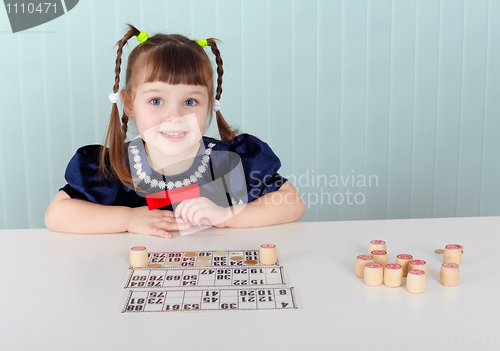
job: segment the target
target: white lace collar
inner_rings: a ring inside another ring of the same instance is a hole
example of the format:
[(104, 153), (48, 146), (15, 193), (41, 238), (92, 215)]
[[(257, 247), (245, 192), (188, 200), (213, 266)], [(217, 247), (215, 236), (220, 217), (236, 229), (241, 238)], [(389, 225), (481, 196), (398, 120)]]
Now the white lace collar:
[[(195, 162), (201, 156), (201, 163), (191, 175), (184, 175), (176, 180), (165, 181), (161, 175), (157, 178), (152, 175), (153, 172), (148, 164), (144, 148), (142, 138), (138, 138), (131, 141), (128, 148), (129, 154), (129, 159), (131, 167), (131, 173), (133, 177), (136, 188), (142, 182), (148, 185), (151, 189), (157, 188), (161, 190), (165, 189), (170, 190), (196, 183), (203, 175), (206, 172), (212, 151), (212, 148), (217, 144), (211, 143), (208, 144), (208, 148), (205, 149), (203, 156), (200, 155), (196, 156)], [(143, 158), (146, 158), (144, 166), (143, 164)], [(175, 176), (170, 177), (175, 179)]]

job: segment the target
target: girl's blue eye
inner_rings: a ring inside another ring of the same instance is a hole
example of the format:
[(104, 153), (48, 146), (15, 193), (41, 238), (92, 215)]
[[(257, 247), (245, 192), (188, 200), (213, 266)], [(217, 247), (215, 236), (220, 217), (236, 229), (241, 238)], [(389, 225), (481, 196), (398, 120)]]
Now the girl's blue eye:
[(154, 105), (160, 105), (164, 102), (162, 100), (158, 98), (155, 98), (149, 101)]
[(186, 100), (185, 103), (186, 106), (193, 106), (197, 104), (197, 102), (193, 99), (189, 98), (191, 99)]

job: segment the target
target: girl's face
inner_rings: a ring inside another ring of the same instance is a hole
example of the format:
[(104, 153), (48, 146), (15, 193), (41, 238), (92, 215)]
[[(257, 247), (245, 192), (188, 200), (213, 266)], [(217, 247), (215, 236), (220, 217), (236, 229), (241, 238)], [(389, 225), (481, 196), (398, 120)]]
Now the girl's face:
[(135, 87), (135, 95), (133, 101), (128, 100), (124, 91), (122, 95), (126, 114), (129, 118), (135, 118), (138, 131), (145, 142), (149, 155), (157, 162), (179, 161), (195, 156), (199, 148), (201, 139), (205, 131), (209, 102), (208, 92), (206, 86), (181, 84), (173, 85), (161, 82), (153, 82), (149, 83), (142, 83)]

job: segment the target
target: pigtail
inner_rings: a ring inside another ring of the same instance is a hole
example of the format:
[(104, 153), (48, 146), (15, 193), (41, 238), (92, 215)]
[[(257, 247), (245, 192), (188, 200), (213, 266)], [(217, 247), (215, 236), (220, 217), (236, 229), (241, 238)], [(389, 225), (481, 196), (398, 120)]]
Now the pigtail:
[[(124, 112), (120, 122), (120, 118), (117, 103), (113, 103), (107, 132), (105, 140), (101, 148), (100, 163), (100, 168), (106, 177), (116, 176), (127, 186), (132, 186), (132, 179), (125, 160), (125, 151), (123, 145), (127, 136), (128, 124), (128, 118)], [(118, 93), (119, 89), (121, 65), (123, 48), (129, 39), (139, 34), (141, 32), (133, 26), (129, 25), (130, 28), (123, 38), (118, 43), (117, 56), (115, 68), (115, 83), (113, 87), (113, 93)], [(106, 160), (109, 159), (110, 170), (106, 166)], [(109, 150), (106, 148), (109, 143)]]
[[(217, 65), (217, 86), (216, 90), (215, 99), (220, 101), (222, 90), (223, 62), (220, 55), (220, 51), (218, 49), (216, 44), (215, 39), (211, 38), (207, 40), (207, 44), (211, 49), (215, 56), (215, 60)], [(219, 132), (222, 141), (230, 142), (237, 136), (237, 131), (233, 130), (228, 124), (223, 117), (220, 111), (216, 111), (216, 119)]]

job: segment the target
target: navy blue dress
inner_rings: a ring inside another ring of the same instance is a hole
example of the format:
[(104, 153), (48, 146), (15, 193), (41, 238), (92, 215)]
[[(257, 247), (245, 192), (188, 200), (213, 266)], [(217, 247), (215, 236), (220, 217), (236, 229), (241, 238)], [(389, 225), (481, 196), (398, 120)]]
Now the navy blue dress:
[[(249, 203), (266, 194), (278, 190), (287, 180), (277, 173), (281, 165), (280, 160), (266, 143), (251, 135), (241, 133), (230, 143), (207, 137), (202, 138), (199, 151), (191, 167), (186, 172), (173, 176), (166, 176), (157, 172), (149, 166), (142, 139), (138, 138), (124, 144), (128, 154), (127, 164), (130, 168), (134, 183), (135, 189), (131, 189), (116, 179), (105, 178), (99, 170), (100, 145), (90, 145), (79, 148), (68, 164), (65, 175), (67, 183), (61, 190), (65, 191), (71, 198), (84, 200), (104, 205), (135, 207), (148, 205), (146, 198), (164, 192), (171, 193), (175, 191), (196, 187), (200, 197), (206, 197), (221, 207), (226, 207), (241, 203)], [(176, 198), (172, 197), (172, 203), (159, 208), (173, 211), (177, 205)]]

